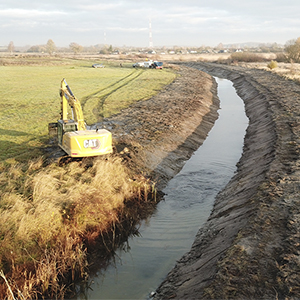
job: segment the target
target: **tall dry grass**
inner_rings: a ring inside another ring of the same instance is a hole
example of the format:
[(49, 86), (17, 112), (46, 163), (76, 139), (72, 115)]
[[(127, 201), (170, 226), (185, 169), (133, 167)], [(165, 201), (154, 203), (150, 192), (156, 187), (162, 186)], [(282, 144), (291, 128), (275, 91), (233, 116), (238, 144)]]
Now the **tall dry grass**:
[(119, 157), (97, 158), (92, 165), (81, 162), (72, 162), (64, 167), (53, 164), (41, 169), (43, 162), (41, 158), (27, 164), (9, 165), (1, 165), (0, 186), (0, 268), (5, 274), (6, 281), (0, 278), (0, 299), (13, 299), (9, 287), (16, 299), (31, 299), (43, 297), (58, 298), (62, 299), (70, 286), (75, 280), (87, 277), (88, 263), (88, 255), (87, 250), (91, 242), (100, 242), (104, 232), (108, 232), (119, 220), (122, 210), (128, 201), (142, 201), (150, 199), (152, 191), (150, 182), (142, 177), (134, 179), (130, 170), (126, 168)]
[(230, 55), (230, 59), (234, 62), (262, 62), (266, 61), (266, 59), (263, 55), (255, 53), (245, 52), (235, 52)]

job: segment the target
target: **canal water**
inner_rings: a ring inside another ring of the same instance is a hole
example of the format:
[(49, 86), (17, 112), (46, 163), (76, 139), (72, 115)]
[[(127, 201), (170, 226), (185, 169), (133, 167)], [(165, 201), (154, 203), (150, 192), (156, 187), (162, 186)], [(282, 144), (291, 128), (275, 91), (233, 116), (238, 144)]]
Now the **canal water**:
[(100, 270), (92, 279), (92, 283), (84, 295), (80, 295), (77, 299), (147, 299), (155, 290), (180, 257), (190, 249), (197, 232), (209, 216), (217, 193), (224, 188), (236, 170), (236, 164), (241, 157), (245, 132), (248, 125), (248, 120), (245, 114), (243, 102), (237, 95), (231, 81), (215, 78), (218, 84), (218, 94), (220, 101), (219, 117), (204, 143), (186, 163), (181, 172), (172, 179), (164, 190), (165, 195), (164, 200), (159, 203), (155, 214), (148, 220), (144, 221), (139, 229), (140, 235), (129, 238), (126, 250), (122, 249), (118, 250), (113, 262), (104, 270)]

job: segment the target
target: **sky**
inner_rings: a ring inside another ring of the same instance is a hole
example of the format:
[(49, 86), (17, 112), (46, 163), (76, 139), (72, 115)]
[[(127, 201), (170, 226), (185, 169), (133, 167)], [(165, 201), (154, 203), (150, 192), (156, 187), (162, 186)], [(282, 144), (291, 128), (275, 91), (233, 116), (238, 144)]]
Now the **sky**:
[(150, 47), (150, 33), (149, 24), (151, 19), (151, 27), (152, 43), (154, 47), (183, 46), (187, 47), (216, 46), (220, 43), (225, 44), (236, 44), (248, 42), (286, 44), (286, 42), (300, 37), (300, 0), (170, 0), (38, 0), (0, 0), (0, 46), (6, 46), (12, 41), (15, 46), (36, 45), (44, 45), (51, 38), (57, 47), (67, 47), (73, 42), (86, 46), (101, 44), (116, 46)]

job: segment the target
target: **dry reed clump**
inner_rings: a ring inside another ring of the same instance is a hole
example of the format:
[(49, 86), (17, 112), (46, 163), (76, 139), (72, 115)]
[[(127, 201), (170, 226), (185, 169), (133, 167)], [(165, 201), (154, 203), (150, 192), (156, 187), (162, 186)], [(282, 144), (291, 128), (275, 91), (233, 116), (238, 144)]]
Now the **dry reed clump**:
[(268, 68), (272, 70), (273, 69), (277, 68), (278, 66), (278, 65), (277, 61), (271, 60), (267, 65)]
[[(4, 273), (15, 297), (26, 299), (45, 297), (63, 298), (64, 294), (71, 283), (75, 280), (86, 276), (87, 266), (87, 246), (91, 236), (96, 239), (111, 226), (116, 223), (124, 206), (127, 201), (141, 200), (148, 200), (148, 195), (152, 192), (149, 181), (142, 178), (133, 180), (133, 174), (125, 167), (120, 158), (116, 157), (95, 159), (92, 166), (86, 165), (82, 162), (73, 162), (62, 168), (54, 164), (41, 169), (43, 165), (42, 160), (33, 161), (26, 165), (1, 165), (0, 186), (0, 268)], [(0, 299), (12, 297), (6, 282), (0, 278)]]
[(234, 62), (262, 62), (266, 61), (266, 59), (263, 55), (255, 54), (257, 53), (241, 52), (235, 52), (230, 55), (230, 60)]

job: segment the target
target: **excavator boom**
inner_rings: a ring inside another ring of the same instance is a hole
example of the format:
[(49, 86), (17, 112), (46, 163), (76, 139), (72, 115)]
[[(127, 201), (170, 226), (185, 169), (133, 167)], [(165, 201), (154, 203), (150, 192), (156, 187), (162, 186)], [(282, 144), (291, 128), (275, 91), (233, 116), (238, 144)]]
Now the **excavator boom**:
[(61, 89), (60, 93), (61, 97), (61, 104), (62, 120), (68, 120), (68, 104), (71, 108), (72, 112), (72, 118), (77, 124), (77, 130), (86, 130), (86, 126), (84, 120), (84, 118), (81, 105), (77, 98), (75, 97), (65, 79), (64, 78), (61, 82)]

